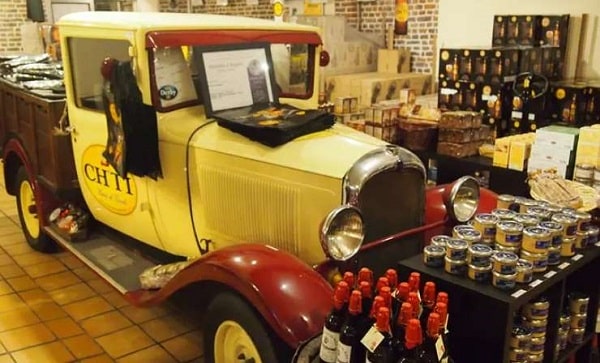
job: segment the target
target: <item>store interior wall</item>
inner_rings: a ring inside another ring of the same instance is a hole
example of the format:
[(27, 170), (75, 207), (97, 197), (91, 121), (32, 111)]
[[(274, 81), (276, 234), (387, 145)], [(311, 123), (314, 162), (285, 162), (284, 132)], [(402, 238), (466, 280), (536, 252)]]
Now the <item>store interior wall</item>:
[(583, 13), (589, 14), (585, 45), (580, 58), (581, 76), (590, 79), (600, 79), (600, 0), (505, 0), (501, 1), (479, 0), (439, 0), (438, 47), (446, 47), (457, 48), (475, 46), (490, 46), (492, 39), (493, 16), (504, 14), (529, 14), (533, 15), (566, 14), (571, 14), (565, 75), (567, 79), (574, 77), (577, 60), (577, 51), (579, 43), (579, 33), (581, 26)]

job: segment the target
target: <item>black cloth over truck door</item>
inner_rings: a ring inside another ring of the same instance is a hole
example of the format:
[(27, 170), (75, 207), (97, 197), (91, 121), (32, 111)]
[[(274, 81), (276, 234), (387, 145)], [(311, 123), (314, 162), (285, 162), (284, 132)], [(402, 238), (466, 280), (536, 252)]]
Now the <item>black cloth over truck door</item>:
[(107, 145), (103, 155), (121, 177), (125, 178), (128, 172), (139, 177), (148, 176), (155, 180), (162, 175), (158, 147), (158, 136), (156, 112), (153, 107), (143, 103), (141, 94), (132, 71), (131, 64), (127, 62), (117, 62), (113, 68), (109, 84), (104, 87), (103, 97), (107, 119), (108, 133)]

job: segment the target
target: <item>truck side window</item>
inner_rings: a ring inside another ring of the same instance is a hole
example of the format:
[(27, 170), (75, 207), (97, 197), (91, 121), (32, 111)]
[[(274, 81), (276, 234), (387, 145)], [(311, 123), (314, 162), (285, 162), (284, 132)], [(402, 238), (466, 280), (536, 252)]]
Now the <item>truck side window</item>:
[(130, 60), (128, 49), (130, 45), (129, 41), (121, 40), (100, 39), (92, 38), (68, 38), (72, 71), (71, 69), (71, 74), (76, 75), (72, 80), (77, 106), (97, 110), (103, 112), (104, 110), (102, 103), (102, 92), (103, 80), (100, 70), (103, 60), (107, 57), (111, 57), (121, 61), (126, 61)]

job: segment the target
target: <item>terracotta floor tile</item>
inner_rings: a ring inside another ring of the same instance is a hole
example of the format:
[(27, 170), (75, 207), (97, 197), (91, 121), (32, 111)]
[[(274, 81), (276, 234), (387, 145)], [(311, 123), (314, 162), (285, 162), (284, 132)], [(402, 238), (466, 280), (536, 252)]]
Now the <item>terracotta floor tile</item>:
[(109, 311), (114, 309), (107, 301), (100, 297), (96, 296), (85, 300), (76, 302), (68, 305), (63, 306), (64, 310), (74, 319), (78, 321)]
[(26, 306), (19, 296), (16, 294), (6, 294), (8, 295), (4, 295), (0, 296), (0, 313), (22, 308)]
[(31, 306), (39, 304), (46, 302), (52, 302), (51, 297), (45, 292), (38, 288), (30, 290), (27, 291), (19, 292), (19, 296), (29, 305)]
[(64, 305), (85, 299), (97, 295), (86, 283), (80, 283), (59, 289), (50, 291), (48, 293), (52, 298), (56, 302), (60, 305)]
[(111, 292), (106, 293), (102, 295), (110, 304), (116, 308), (122, 308), (126, 306), (129, 306), (130, 304), (121, 293), (113, 289), (113, 291)]
[(80, 278), (84, 281), (92, 280), (93, 279), (98, 278), (98, 275), (94, 272), (89, 267), (85, 266), (77, 268), (71, 270), (74, 273)]
[(203, 351), (202, 347), (203, 343), (202, 334), (197, 330), (171, 339), (160, 344), (181, 362), (186, 362), (194, 360), (198, 358), (202, 355)]
[(56, 260), (51, 261), (42, 263), (34, 265), (22, 267), (31, 277), (36, 278), (63, 271), (64, 271), (68, 268), (60, 262)]
[(81, 281), (75, 274), (70, 271), (64, 271), (54, 274), (53, 274), (35, 279), (35, 281), (40, 287), (46, 291), (49, 291), (80, 283)]
[(15, 263), (15, 261), (7, 254), (3, 253), (1, 254), (0, 255), (0, 266), (10, 265)]
[(0, 266), (0, 276), (4, 277), (5, 279), (8, 278), (17, 277), (25, 275), (25, 271), (18, 266), (16, 265), (6, 265), (4, 266)]
[(143, 350), (133, 353), (117, 360), (118, 363), (135, 363), (142, 362), (163, 363), (167, 363), (176, 362), (178, 361), (160, 346), (153, 346)]
[(0, 313), (0, 331), (5, 331), (30, 325), (35, 324), (41, 322), (35, 313), (27, 306), (23, 305), (21, 308), (2, 313)]
[(33, 289), (37, 287), (35, 283), (30, 277), (26, 276), (22, 276), (20, 277), (16, 277), (7, 279), (7, 281), (12, 287), (15, 291), (24, 291)]
[(139, 325), (143, 330), (156, 341), (161, 342), (174, 337), (188, 332), (194, 329), (192, 325), (183, 319), (173, 315), (169, 315), (156, 319), (151, 320)]
[(0, 295), (4, 295), (14, 293), (14, 291), (11, 287), (6, 281), (0, 280)]
[(18, 256), (17, 263), (22, 267), (53, 261), (56, 259), (50, 255), (37, 252), (31, 252), (30, 248), (30, 252)]
[(64, 252), (63, 254), (59, 256), (54, 256), (56, 257), (64, 264), (70, 269), (74, 269), (86, 266), (83, 262), (69, 252)]
[(97, 338), (96, 340), (111, 357), (118, 358), (142, 349), (148, 347), (154, 343), (150, 337), (146, 334), (137, 326), (133, 326), (129, 328)]
[[(16, 239), (10, 240), (13, 242), (3, 242), (3, 248), (7, 254), (13, 257), (21, 255), (30, 253), (34, 250), (30, 247), (24, 239), (22, 241), (15, 238)], [(6, 236), (1, 236), (2, 241), (9, 241)]]
[(13, 351), (49, 342), (55, 340), (55, 336), (53, 334), (47, 327), (40, 323), (11, 330), (0, 333), (0, 340), (8, 351)]
[(63, 340), (63, 342), (75, 357), (79, 359), (90, 357), (103, 353), (102, 348), (89, 336), (85, 334), (72, 337)]
[(8, 217), (4, 216), (3, 216), (1, 217), (0, 218), (0, 226), (14, 225), (14, 224)]
[(104, 296), (104, 294), (116, 291), (114, 287), (113, 287), (107, 282), (106, 281), (99, 278), (94, 279), (86, 281), (86, 282), (90, 287), (95, 292)]
[(80, 363), (113, 363), (114, 361), (111, 357), (105, 354), (104, 354), (97, 356), (81, 360)]
[(22, 231), (21, 228), (15, 225), (6, 225), (8, 226), (4, 226), (0, 227), (0, 236), (4, 236), (14, 234)]
[(66, 312), (57, 304), (51, 301), (47, 301), (32, 306), (31, 308), (42, 321), (47, 321), (65, 317), (67, 316)]
[(157, 306), (145, 308), (130, 305), (120, 309), (127, 317), (137, 324), (157, 318), (168, 314), (169, 310), (164, 306)]
[(9, 354), (4, 354), (6, 355), (0, 355), (0, 363), (13, 363), (15, 362)]
[(126, 328), (132, 325), (131, 321), (118, 311), (112, 311), (89, 318), (80, 322), (81, 326), (87, 333), (93, 337), (97, 337)]
[(0, 342), (0, 355), (6, 353), (6, 350), (2, 344)]
[(54, 320), (48, 321), (44, 324), (59, 338), (65, 338), (81, 334), (83, 331), (79, 325), (74, 322), (71, 318), (65, 317), (67, 318), (62, 318)]
[(30, 348), (20, 351), (11, 353), (17, 363), (25, 363), (58, 362), (68, 362), (73, 361), (74, 357), (66, 348), (64, 345), (59, 342), (55, 342), (46, 344)]

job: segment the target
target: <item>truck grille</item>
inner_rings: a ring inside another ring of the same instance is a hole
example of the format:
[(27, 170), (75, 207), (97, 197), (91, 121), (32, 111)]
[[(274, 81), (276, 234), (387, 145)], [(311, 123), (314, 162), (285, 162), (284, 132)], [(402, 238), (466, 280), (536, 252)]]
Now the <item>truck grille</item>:
[(411, 168), (400, 168), (396, 170), (388, 170), (372, 176), (361, 189), (358, 199), (359, 209), (362, 211), (366, 226), (365, 244), (377, 239), (415, 227), (421, 226), (423, 222), (425, 193), (425, 185), (422, 174), (419, 170)]

